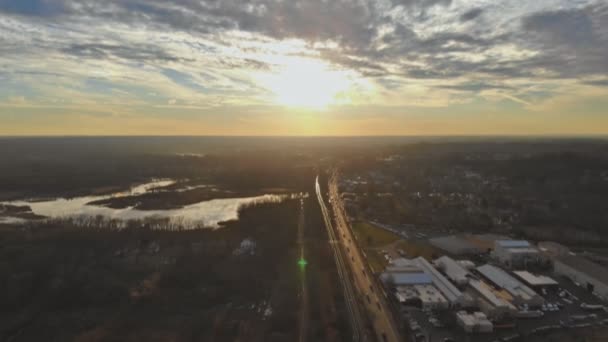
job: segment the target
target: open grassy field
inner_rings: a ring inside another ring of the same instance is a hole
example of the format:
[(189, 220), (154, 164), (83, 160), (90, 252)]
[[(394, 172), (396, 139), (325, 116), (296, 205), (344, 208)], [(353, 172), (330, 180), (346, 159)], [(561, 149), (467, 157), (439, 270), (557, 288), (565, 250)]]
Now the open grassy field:
[(401, 240), (395, 243), (395, 248), (403, 250), (408, 258), (413, 258), (421, 256), (428, 260), (432, 260), (437, 257), (441, 255), (441, 251), (431, 245), (427, 242), (419, 241)]
[(368, 263), (374, 272), (382, 272), (388, 263), (382, 254), (380, 250), (400, 240), (400, 236), (365, 222), (357, 222), (353, 224), (353, 230), (360, 246), (362, 247), (366, 255)]
[(375, 226), (366, 222), (357, 222), (353, 224), (353, 230), (355, 234), (358, 239), (359, 245), (363, 248), (380, 248), (395, 242), (401, 238), (399, 236), (393, 233), (383, 229)]

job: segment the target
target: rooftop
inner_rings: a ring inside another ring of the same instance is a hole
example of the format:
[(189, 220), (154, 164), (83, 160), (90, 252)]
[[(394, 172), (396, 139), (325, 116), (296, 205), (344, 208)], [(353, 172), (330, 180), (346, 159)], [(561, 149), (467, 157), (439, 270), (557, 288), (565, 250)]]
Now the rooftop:
[(513, 296), (528, 300), (538, 296), (534, 291), (501, 269), (492, 265), (487, 264), (477, 268), (478, 271), (485, 277), (496, 285), (508, 291)]
[(556, 259), (556, 262), (560, 262), (589, 276), (605, 284), (608, 284), (608, 269), (605, 268), (585, 258), (574, 255), (566, 255)]
[(531, 273), (527, 271), (514, 271), (513, 273), (521, 279), (528, 284), (532, 286), (541, 286), (558, 285), (557, 281), (547, 276), (541, 275), (536, 275)]
[(497, 239), (496, 244), (504, 248), (522, 248), (529, 247), (531, 246), (529, 242), (524, 240), (498, 240)]
[(462, 265), (447, 256), (443, 256), (436, 260), (435, 262), (439, 267), (443, 269), (444, 273), (453, 280), (466, 280), (470, 275), (469, 271), (462, 267)]
[(392, 276), (395, 285), (405, 285), (426, 284), (432, 284), (432, 279), (428, 274), (424, 273), (391, 273), (390, 276)]

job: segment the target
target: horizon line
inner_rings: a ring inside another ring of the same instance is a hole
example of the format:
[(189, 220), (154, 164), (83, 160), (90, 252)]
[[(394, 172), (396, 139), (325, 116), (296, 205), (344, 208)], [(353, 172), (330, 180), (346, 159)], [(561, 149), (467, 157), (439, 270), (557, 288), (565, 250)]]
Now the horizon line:
[(528, 134), (520, 134), (414, 134), (392, 135), (369, 134), (353, 135), (239, 135), (225, 134), (177, 135), (137, 134), (110, 134), (106, 135), (82, 134), (8, 134), (6, 135), (0, 134), (0, 138), (132, 138), (181, 138), (278, 138), (482, 138), (486, 137), (503, 138), (604, 138), (608, 138), (608, 133), (600, 134), (586, 134), (564, 133), (550, 134), (552, 133)]

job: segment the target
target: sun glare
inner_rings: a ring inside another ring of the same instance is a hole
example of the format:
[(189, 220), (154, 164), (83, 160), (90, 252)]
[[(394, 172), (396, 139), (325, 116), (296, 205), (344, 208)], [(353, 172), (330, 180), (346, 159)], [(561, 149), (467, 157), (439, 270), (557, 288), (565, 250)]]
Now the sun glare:
[(333, 70), (328, 64), (318, 60), (289, 57), (284, 60), (280, 65), (280, 69), (276, 72), (265, 76), (263, 82), (272, 92), (275, 97), (274, 101), (278, 104), (288, 107), (310, 109), (324, 109), (333, 104), (338, 104), (348, 102), (348, 92), (352, 82), (347, 72), (338, 70)]

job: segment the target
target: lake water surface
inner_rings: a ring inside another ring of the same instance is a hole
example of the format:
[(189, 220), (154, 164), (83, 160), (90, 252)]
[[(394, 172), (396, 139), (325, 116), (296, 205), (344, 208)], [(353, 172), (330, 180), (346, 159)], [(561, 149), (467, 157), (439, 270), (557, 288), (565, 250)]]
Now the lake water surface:
[[(157, 189), (175, 184), (174, 180), (159, 180), (136, 186), (127, 191), (104, 196), (87, 196), (68, 199), (63, 198), (40, 201), (16, 201), (2, 203), (17, 206), (29, 206), (34, 214), (44, 216), (48, 218), (83, 218), (100, 216), (108, 220), (118, 220), (122, 221), (154, 219), (167, 219), (172, 226), (179, 226), (185, 229), (199, 227), (220, 228), (219, 223), (238, 219), (240, 209), (249, 205), (265, 203), (278, 203), (290, 198), (298, 198), (303, 194), (280, 195), (266, 194), (261, 196), (241, 198), (228, 198), (209, 200), (185, 206), (177, 209), (155, 210), (139, 210), (131, 207), (120, 209), (115, 209), (103, 206), (91, 205), (89, 203), (113, 197), (140, 195)], [(24, 221), (14, 217), (0, 217), (0, 223), (17, 223)]]

